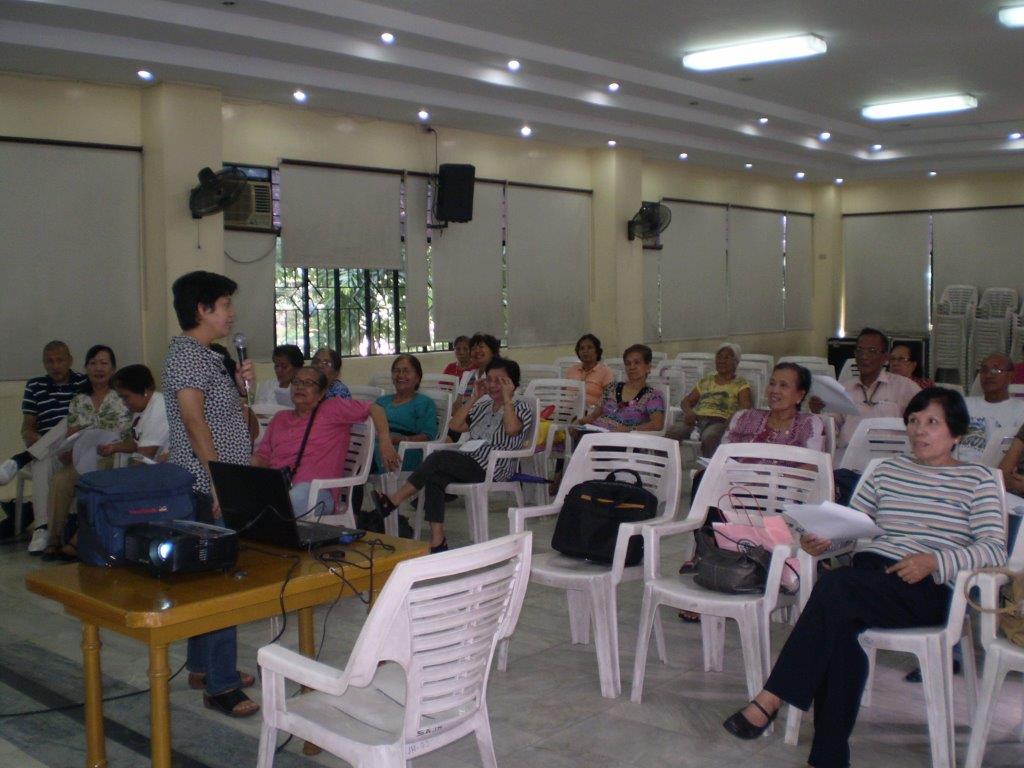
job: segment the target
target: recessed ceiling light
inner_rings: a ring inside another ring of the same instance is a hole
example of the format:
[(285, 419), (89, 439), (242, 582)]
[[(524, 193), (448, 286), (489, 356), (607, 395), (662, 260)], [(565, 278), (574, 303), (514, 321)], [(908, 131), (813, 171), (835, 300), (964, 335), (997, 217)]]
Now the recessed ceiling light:
[(616, 92), (619, 90), (620, 86), (618, 82), (610, 82), (607, 87), (610, 92)]
[(523, 125), (520, 129), (520, 134), (524, 137), (529, 137), (532, 133), (532, 129), (527, 125)]
[(837, 185), (841, 185), (844, 183), (844, 179), (842, 177), (838, 177), (834, 179), (834, 183)]
[(395, 37), (393, 33), (387, 32), (383, 32), (380, 36), (381, 41), (387, 45), (392, 45), (395, 41)]
[(758, 119), (759, 123), (763, 125), (768, 123), (769, 119), (765, 116), (763, 116)]
[(684, 67), (701, 71), (778, 61), (817, 55), (827, 52), (825, 40), (810, 34), (722, 47), (685, 54), (682, 59)]
[(831, 140), (831, 133), (827, 131), (824, 131), (818, 134), (818, 140), (825, 142)]
[(871, 145), (871, 150), (874, 151), (880, 151), (883, 149), (883, 145), (878, 143)]
[(512, 59), (507, 62), (507, 67), (510, 71), (515, 72), (519, 70), (521, 66), (520, 62), (516, 59)]
[(682, 153), (679, 153), (678, 158), (681, 160), (687, 160), (688, 158), (688, 153), (684, 152), (680, 152)]
[(617, 146), (617, 144), (616, 140), (612, 139), (611, 139), (606, 142), (608, 146), (613, 148)]
[(794, 174), (796, 179), (799, 180), (803, 180), (805, 177), (805, 172), (801, 171), (799, 171)]
[(430, 117), (430, 113), (425, 109), (420, 109), (417, 114), (418, 118), (422, 121), (427, 121)]
[(932, 178), (936, 177), (937, 176), (937, 172), (933, 170), (928, 172), (928, 176)]
[(1024, 6), (1018, 6), (1000, 9), (998, 16), (1001, 23), (1008, 27), (1019, 27), (1024, 26)]
[(877, 120), (885, 120), (913, 116), (937, 114), (969, 110), (977, 107), (978, 103), (977, 99), (969, 94), (954, 94), (946, 96), (893, 102), (866, 106), (861, 111), (862, 116), (868, 119)]
[(141, 69), (137, 71), (137, 76), (141, 79), (145, 81), (150, 81), (154, 79), (154, 75), (148, 70)]
[(1009, 134), (1007, 138), (1012, 141), (1020, 140), (1022, 137), (1022, 133), (1016, 131)]
[(744, 168), (748, 170), (752, 169), (753, 168), (753, 164), (748, 162), (749, 163), (745, 163)]
[(293, 97), (296, 102), (302, 103), (307, 100), (307, 95), (303, 90), (298, 89), (293, 92)]

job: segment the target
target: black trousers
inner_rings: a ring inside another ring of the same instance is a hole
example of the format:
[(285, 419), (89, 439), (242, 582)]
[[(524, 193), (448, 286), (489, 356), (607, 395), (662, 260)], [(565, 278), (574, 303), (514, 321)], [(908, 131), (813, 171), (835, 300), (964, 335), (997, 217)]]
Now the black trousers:
[(485, 472), (474, 459), (456, 450), (444, 450), (431, 453), (410, 476), (408, 482), (419, 490), (424, 490), (424, 518), (429, 522), (444, 523), (445, 489), (449, 483), (459, 483), (482, 482), (485, 477)]
[(947, 586), (937, 584), (929, 577), (913, 585), (883, 571), (893, 561), (871, 553), (862, 553), (854, 556), (853, 565), (825, 573), (815, 586), (806, 606), (781, 652), (764, 688), (784, 701), (805, 711), (814, 704), (814, 736), (808, 763), (816, 768), (844, 768), (850, 764), (849, 738), (855, 723), (868, 670), (867, 659), (858, 642), (858, 635), (867, 628), (902, 628), (943, 624), (947, 616), (952, 592)]

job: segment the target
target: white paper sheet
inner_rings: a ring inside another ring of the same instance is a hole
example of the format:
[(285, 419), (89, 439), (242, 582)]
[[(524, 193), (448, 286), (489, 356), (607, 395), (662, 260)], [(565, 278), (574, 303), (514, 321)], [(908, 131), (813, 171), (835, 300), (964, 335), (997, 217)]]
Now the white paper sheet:
[(818, 537), (832, 541), (871, 538), (885, 534), (867, 514), (854, 509), (830, 502), (825, 502), (820, 504), (790, 504), (782, 506), (784, 514), (795, 523), (794, 528), (798, 533), (808, 533)]
[(842, 385), (836, 380), (830, 377), (818, 375), (812, 375), (812, 386), (809, 394), (813, 397), (817, 397), (825, 403), (824, 412), (857, 416), (861, 414), (856, 405)]
[(575, 425), (575, 428), (585, 432), (588, 431), (598, 433), (606, 433), (610, 431), (610, 430), (604, 427), (594, 424), (584, 424), (582, 425)]
[(68, 430), (67, 417), (64, 417), (50, 429), (37, 441), (28, 449), (34, 458), (39, 459), (46, 458), (64, 439)]

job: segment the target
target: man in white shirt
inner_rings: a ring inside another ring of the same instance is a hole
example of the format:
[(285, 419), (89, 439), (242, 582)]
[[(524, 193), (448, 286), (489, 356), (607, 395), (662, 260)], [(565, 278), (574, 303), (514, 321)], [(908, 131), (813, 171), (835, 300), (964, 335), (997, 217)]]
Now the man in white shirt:
[[(909, 401), (920, 391), (920, 387), (910, 379), (887, 372), (884, 367), (888, 360), (889, 341), (885, 334), (875, 328), (865, 327), (857, 337), (855, 355), (860, 377), (843, 385), (860, 412), (860, 416), (850, 416), (836, 415), (836, 421), (839, 431), (837, 438), (837, 447), (846, 448), (862, 418), (901, 417)], [(821, 413), (824, 403), (817, 397), (812, 397), (808, 406), (813, 413)]]
[[(978, 374), (983, 396), (966, 398), (970, 419), (970, 427), (960, 444), (957, 455), (961, 461), (980, 463), (991, 440), (1014, 436), (1024, 421), (1024, 399), (1010, 397), (1009, 387), (1014, 375), (1014, 368), (1009, 356), (994, 352), (982, 361)], [(995, 458), (997, 464), (1001, 455)]]

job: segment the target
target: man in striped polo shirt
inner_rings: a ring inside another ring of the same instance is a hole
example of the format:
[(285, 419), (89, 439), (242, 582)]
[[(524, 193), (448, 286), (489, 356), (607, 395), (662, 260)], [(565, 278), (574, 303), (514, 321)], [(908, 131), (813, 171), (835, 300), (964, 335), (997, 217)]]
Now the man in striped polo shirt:
[[(22, 403), (23, 419), (21, 435), (26, 447), (30, 448), (67, 415), (71, 398), (78, 393), (86, 379), (84, 375), (71, 369), (73, 360), (69, 347), (64, 341), (54, 340), (45, 345), (43, 352), (43, 363), (46, 375), (30, 379), (26, 384)], [(32, 498), (36, 527), (29, 548), (30, 553), (36, 554), (45, 548), (47, 536), (46, 514), (50, 481), (54, 466), (51, 456), (37, 457), (27, 450), (0, 464), (0, 484), (9, 482), (21, 467), (31, 464), (32, 474)]]

